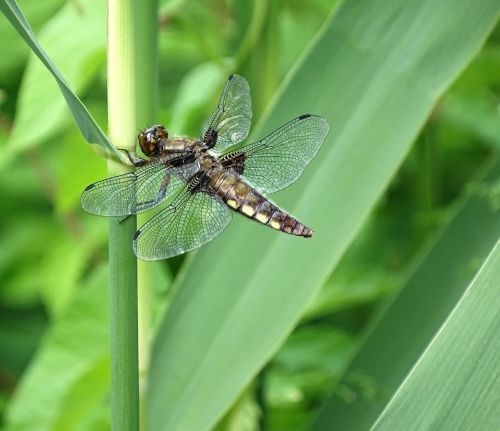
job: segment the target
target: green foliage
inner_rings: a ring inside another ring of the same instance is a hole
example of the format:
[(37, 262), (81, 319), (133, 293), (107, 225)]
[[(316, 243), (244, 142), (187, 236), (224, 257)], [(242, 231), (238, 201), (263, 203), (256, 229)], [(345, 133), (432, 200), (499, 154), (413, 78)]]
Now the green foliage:
[[(106, 137), (80, 100), (71, 89), (65, 79), (34, 37), (32, 31), (15, 2), (12, 0), (3, 0), (0, 4), (0, 9), (36, 55), (52, 74), (64, 97), (82, 134), (89, 143), (98, 143), (103, 147), (110, 152), (115, 152), (119, 159), (123, 156), (110, 144)], [(75, 22), (65, 30), (70, 34), (75, 34), (73, 30), (77, 25), (81, 25), (85, 23), (81, 18), (79, 23)], [(17, 137), (14, 133), (14, 142), (21, 140), (27, 146), (33, 137)], [(29, 133), (32, 129), (30, 124), (25, 124), (18, 133)], [(57, 40), (61, 40), (61, 33), (54, 34), (52, 30), (47, 33), (53, 37), (57, 36)], [(54, 25), (55, 30), (62, 30), (56, 21)], [(36, 74), (32, 76), (36, 85), (39, 85)], [(79, 45), (73, 45), (72, 54)], [(67, 24), (62, 20), (63, 25)], [(84, 72), (83, 76), (88, 75)], [(67, 41), (72, 39), (63, 39)], [(26, 85), (34, 85), (30, 83)]]
[[(320, 113), (330, 122), (332, 131), (309, 169), (296, 184), (278, 195), (277, 201), (315, 227), (317, 234), (310, 242), (294, 241), (240, 220), (234, 222), (226, 235), (199, 251), (189, 266), (157, 337), (151, 371), (150, 402), (150, 422), (155, 430), (209, 428), (278, 348), (339, 259), (395, 171), (444, 88), (478, 49), (484, 36), (483, 32), (463, 34), (462, 24), (471, 19), (482, 23), (476, 28), (492, 28), (495, 4), (487, 2), (472, 19), (468, 7), (455, 7), (452, 19), (448, 15), (452, 2), (438, 4), (419, 1), (407, 4), (404, 10), (384, 2), (368, 2), (362, 7), (348, 2), (331, 21), (293, 75), (260, 130), (271, 130), (302, 111)], [(395, 14), (391, 32), (387, 33), (386, 21)], [(438, 57), (428, 55), (430, 48), (442, 54)], [(188, 409), (195, 409), (197, 415), (183, 415)], [(448, 46), (450, 34), (456, 45)], [(208, 402), (205, 393), (213, 394)], [(412, 60), (402, 63), (406, 55)], [(170, 409), (160, 408), (165, 402)], [(229, 256), (215, 260), (213, 256)]]
[[(44, 340), (29, 369), (23, 376), (23, 384), (16, 392), (9, 405), (6, 416), (7, 430), (27, 429), (48, 430), (76, 429), (69, 424), (75, 424), (91, 412), (99, 402), (104, 402), (108, 390), (109, 376), (107, 369), (109, 365), (108, 341), (108, 307), (106, 287), (107, 281), (107, 267), (99, 266), (93, 275), (79, 285), (79, 292), (67, 306), (63, 313), (52, 321), (50, 330), (44, 335)], [(77, 394), (83, 391), (90, 392), (83, 402)]]
[[(61, 66), (61, 72), (65, 79), (72, 83), (73, 90), (79, 93), (85, 90), (103, 66), (105, 58), (105, 5), (101, 3), (95, 3), (82, 15), (72, 4), (68, 3), (51, 20), (43, 29), (39, 38), (40, 44), (47, 47), (51, 60), (56, 64)], [(13, 150), (18, 151), (38, 144), (45, 139), (49, 138), (64, 125), (63, 120), (68, 117), (66, 103), (53, 78), (48, 74), (45, 66), (37, 59), (32, 57), (28, 65), (18, 97), (19, 108), (16, 113), (14, 125), (7, 145)], [(60, 37), (61, 34), (71, 34), (71, 38)], [(64, 60), (69, 57), (73, 60), (70, 62)]]
[[(397, 296), (370, 332), (361, 349), (351, 363), (331, 398), (323, 410), (314, 429), (318, 431), (323, 429), (334, 420), (339, 430), (364, 430), (371, 427), (394, 397), (438, 330), (466, 294), (469, 284), (500, 236), (500, 220), (497, 207), (489, 196), (483, 195), (477, 191), (486, 188), (491, 189), (494, 181), (498, 181), (500, 173), (500, 163), (496, 160), (485, 177), (474, 183), (465, 200), (450, 223), (442, 233), (404, 285)], [(470, 342), (470, 338), (462, 337), (461, 343), (467, 346)], [(480, 413), (477, 418), (479, 422), (484, 415)], [(494, 289), (495, 284), (491, 284), (488, 289)], [(469, 372), (464, 368), (463, 375)]]
[[(498, 101), (500, 97), (500, 33), (498, 25), (487, 41), (500, 12), (495, 0), (480, 0), (472, 7), (467, 0), (351, 1), (315, 0), (307, 3), (295, 0), (240, 2), (160, 1), (159, 87), (152, 95), (150, 82), (139, 82), (136, 119), (142, 124), (126, 124), (127, 130), (155, 123), (167, 124), (171, 135), (198, 135), (201, 123), (215, 104), (227, 75), (235, 70), (248, 78), (254, 102), (254, 140), (298, 114), (309, 112), (326, 116), (332, 129), (320, 153), (297, 183), (272, 198), (317, 230), (309, 241), (284, 236), (236, 217), (223, 236), (192, 255), (144, 266), (152, 291), (151, 328), (155, 338), (147, 401), (148, 430), (265, 430), (466, 429), (496, 430), (500, 413), (495, 397), (499, 390), (497, 356), (499, 261), (499, 142)], [(36, 41), (12, 0), (0, 0), (0, 7), (11, 23), (0, 17), (0, 169), (0, 411), (6, 430), (110, 430), (106, 220), (82, 214), (78, 202), (83, 187), (105, 175), (105, 163), (95, 154), (116, 151), (96, 124), (106, 127), (105, 4), (88, 0), (75, 2), (22, 0), (20, 6), (36, 35)], [(100, 144), (88, 146), (70, 120), (72, 112), (86, 140)], [(146, 61), (155, 56), (144, 52), (144, 68), (155, 68)], [(157, 95), (158, 115), (148, 102)]]
[[(500, 242), (497, 243), (472, 282), (415, 365), (372, 428), (376, 430), (391, 430), (398, 426), (411, 430), (433, 429), (452, 430), (467, 430), (475, 428), (483, 430), (496, 430), (500, 421), (500, 413), (497, 406), (500, 387), (500, 380), (496, 371), (498, 366), (497, 355), (500, 344), (497, 335), (500, 328), (500, 318), (498, 312), (500, 301), (497, 288), (500, 283)], [(419, 410), (411, 408), (415, 403), (419, 406)], [(450, 382), (449, 386), (441, 383)]]

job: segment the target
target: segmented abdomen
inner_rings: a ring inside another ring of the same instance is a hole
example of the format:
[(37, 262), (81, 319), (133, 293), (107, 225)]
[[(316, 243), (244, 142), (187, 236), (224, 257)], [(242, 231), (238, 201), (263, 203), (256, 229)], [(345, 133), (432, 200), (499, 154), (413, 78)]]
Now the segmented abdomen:
[(284, 212), (258, 192), (253, 188), (234, 175), (226, 172), (217, 172), (210, 177), (210, 185), (212, 189), (229, 207), (251, 219), (255, 220), (263, 224), (292, 235), (307, 237), (312, 236), (313, 230), (309, 228), (290, 215)]

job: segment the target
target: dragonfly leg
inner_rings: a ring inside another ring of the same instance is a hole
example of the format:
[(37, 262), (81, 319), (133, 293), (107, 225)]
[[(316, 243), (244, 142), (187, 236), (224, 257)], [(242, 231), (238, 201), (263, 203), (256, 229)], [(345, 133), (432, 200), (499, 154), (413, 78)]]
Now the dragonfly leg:
[(164, 198), (166, 194), (168, 186), (170, 182), (170, 175), (166, 174), (163, 179), (160, 185), (160, 189), (154, 199), (144, 202), (138, 203), (137, 208), (137, 213), (147, 209), (152, 208), (160, 203)]
[(119, 149), (117, 150), (125, 152), (132, 165), (136, 167), (139, 167), (143, 165), (148, 161), (146, 160), (141, 158), (136, 155), (125, 149)]

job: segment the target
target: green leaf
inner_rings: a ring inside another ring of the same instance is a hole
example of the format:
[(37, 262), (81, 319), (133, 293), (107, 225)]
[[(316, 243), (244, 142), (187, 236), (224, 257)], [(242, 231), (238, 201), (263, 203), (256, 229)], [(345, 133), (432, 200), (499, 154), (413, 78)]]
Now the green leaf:
[[(71, 129), (61, 137), (59, 141), (61, 146), (53, 157), (56, 162), (56, 181), (57, 185), (54, 205), (55, 204), (57, 213), (64, 214), (74, 210), (76, 208), (80, 209), (80, 201), (82, 190), (82, 185), (86, 185), (106, 177), (106, 163), (100, 158), (95, 157), (95, 153), (90, 145), (82, 145), (82, 139), (77, 129)], [(85, 165), (85, 169), (81, 168)]]
[(250, 385), (242, 394), (229, 412), (213, 431), (260, 431), (259, 422), (262, 415), (260, 408), (255, 399), (255, 389)]
[[(179, 89), (178, 94), (172, 104), (172, 118), (170, 122), (170, 128), (177, 133), (186, 133), (193, 130), (195, 136), (199, 135), (199, 126), (207, 115), (206, 110), (207, 102), (216, 100), (219, 95), (214, 94), (216, 89), (223, 88), (226, 77), (222, 68), (214, 63), (209, 62), (198, 65), (185, 76)], [(192, 123), (196, 124), (196, 129), (188, 128)], [(206, 91), (199, 90), (206, 87)]]
[(418, 361), (390, 401), (371, 430), (392, 430), (401, 428), (409, 431), (416, 430), (444, 430), (463, 431), (475, 429), (483, 431), (497, 431), (500, 423), (500, 409), (498, 404), (500, 389), (499, 357), (500, 349), (500, 339), (498, 335), (500, 331), (500, 296), (497, 291), (500, 284), (500, 242), (498, 242), (476, 276)]
[(329, 393), (332, 381), (337, 380), (342, 374), (345, 364), (352, 356), (359, 343), (358, 338), (345, 331), (332, 329), (331, 325), (325, 324), (316, 324), (309, 326), (298, 328), (293, 332), (284, 345), (265, 369), (264, 374), (267, 406), (282, 408), (304, 407), (310, 409), (310, 404), (316, 401), (322, 394), (325, 398)]
[[(109, 389), (108, 346), (108, 318), (107, 267), (100, 267), (80, 289), (73, 302), (53, 324), (46, 336), (42, 346), (23, 376), (7, 409), (6, 418), (7, 431), (21, 430), (26, 431), (38, 431), (60, 429), (61, 420), (65, 419), (69, 423), (77, 421), (74, 417), (84, 416), (90, 405), (98, 403)], [(84, 403), (76, 394), (87, 393)]]
[[(500, 164), (498, 160), (490, 169), (485, 179), (470, 187), (471, 193), (450, 224), (442, 233), (391, 305), (373, 329), (339, 384), (335, 388), (335, 392), (325, 406), (314, 428), (319, 431), (333, 423), (339, 431), (346, 430), (352, 431), (369, 429), (394, 395), (434, 335), (464, 294), (473, 276), (500, 236), (500, 219), (498, 215), (498, 204), (494, 199), (495, 184), (500, 176)], [(448, 387), (442, 380), (443, 387)]]
[[(59, 414), (53, 427), (54, 431), (83, 430), (93, 430), (100, 429), (107, 430), (110, 428), (108, 411), (109, 407), (106, 399), (109, 393), (109, 371), (110, 363), (108, 354), (104, 354), (102, 358), (92, 363), (87, 372), (82, 374), (65, 395), (61, 401), (62, 403)], [(94, 415), (97, 410), (99, 413), (99, 407), (105, 407), (106, 410), (98, 417), (100, 422), (108, 425), (98, 428), (87, 425), (87, 427), (82, 426), (85, 422), (94, 421)]]
[[(24, 307), (35, 306), (39, 303), (40, 295), (40, 271), (41, 261), (46, 252), (41, 246), (45, 247), (52, 244), (51, 241), (54, 235), (54, 231), (61, 228), (61, 226), (42, 214), (24, 213), (22, 219), (24, 223), (16, 223), (11, 219), (20, 218), (16, 211), (10, 220), (8, 216), (4, 218), (7, 228), (1, 231), (3, 247), (0, 251), (0, 272), (2, 276), (2, 289), (0, 289), (0, 301), (11, 307)], [(24, 263), (20, 267), (19, 260)], [(37, 205), (32, 206), (38, 209)]]
[(462, 76), (443, 100), (440, 106), (440, 114), (451, 123), (457, 126), (463, 131), (469, 132), (474, 136), (497, 147), (500, 147), (500, 124), (498, 120), (497, 99), (496, 95), (491, 92), (491, 88), (500, 86), (500, 77), (497, 72), (500, 67), (500, 49), (493, 45), (485, 47), (481, 54)]
[[(0, 58), (0, 82), (2, 86), (12, 86), (17, 85), (18, 80), (30, 52), (23, 40), (17, 37), (15, 29), (10, 24), (7, 20), (0, 20), (0, 39), (9, 43), (2, 43), (2, 55)], [(48, 0), (41, 2), (25, 1), (20, 1), (26, 16), (30, 22), (32, 27), (35, 31), (39, 30), (41, 26), (63, 6), (65, 0)]]
[[(77, 9), (73, 4), (67, 3), (64, 8), (47, 23), (39, 34), (39, 40), (49, 54), (52, 62), (59, 65), (67, 81), (71, 83), (76, 92), (81, 93), (95, 77), (105, 60), (106, 18), (105, 3), (84, 1)], [(54, 81), (42, 63), (32, 56), (24, 75), (18, 98), (15, 122), (8, 144), (12, 150), (21, 150), (35, 146), (58, 131), (68, 117), (68, 113), (65, 102)], [(67, 35), (61, 38), (61, 34)]]
[[(22, 373), (24, 369), (28, 364), (43, 334), (47, 322), (46, 316), (42, 309), (36, 311), (20, 313), (18, 310), (14, 311), (10, 309), (2, 307), (0, 314), (0, 344), (2, 348), (0, 351), (0, 362), (2, 365), (2, 372), (4, 376), (9, 376), (16, 377)], [(4, 391), (6, 386), (10, 383), (8, 377), (3, 387)]]
[[(81, 132), (88, 143), (97, 143), (107, 151), (113, 153), (120, 159), (125, 160), (123, 155), (112, 145), (97, 124), (81, 101), (72, 90), (66, 80), (52, 61), (45, 52), (35, 37), (28, 23), (14, 0), (0, 0), (0, 9), (32, 50), (53, 76), (62, 93)], [(57, 38), (66, 39), (59, 34)], [(69, 65), (72, 62), (64, 62)], [(29, 129), (22, 132), (29, 132)]]
[(327, 24), (308, 54), (286, 83), (260, 131), (269, 132), (292, 117), (309, 112), (323, 115), (330, 123), (331, 131), (319, 154), (298, 183), (272, 198), (317, 231), (311, 240), (290, 237), (236, 217), (231, 226), (219, 239), (198, 252), (179, 284), (177, 292), (156, 339), (150, 381), (149, 423), (153, 430), (208, 429), (217, 421), (255, 374), (279, 347), (346, 249), (402, 161), (437, 100), (478, 50), (496, 22), (499, 3), (495, 0), (480, 0), (472, 7), (467, 0), (409, 0), (403, 3), (377, 0), (368, 2), (347, 1)]
[[(71, 236), (65, 230), (61, 229), (52, 233), (52, 237), (46, 242), (47, 249), (41, 261), (41, 265), (37, 274), (40, 280), (38, 288), (40, 289), (47, 311), (53, 315), (57, 314), (64, 310), (78, 289), (78, 281), (81, 277), (85, 269), (85, 263), (91, 253), (92, 239), (91, 235), (83, 237), (78, 240)], [(63, 272), (60, 268), (64, 268)]]

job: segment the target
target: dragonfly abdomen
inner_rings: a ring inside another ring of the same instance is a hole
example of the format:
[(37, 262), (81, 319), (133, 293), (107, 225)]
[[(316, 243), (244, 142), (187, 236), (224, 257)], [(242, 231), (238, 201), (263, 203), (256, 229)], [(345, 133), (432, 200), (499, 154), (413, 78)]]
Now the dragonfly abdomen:
[(309, 228), (290, 215), (280, 209), (252, 187), (241, 180), (236, 176), (226, 172), (219, 172), (212, 175), (210, 180), (210, 184), (215, 193), (232, 209), (249, 218), (263, 224), (280, 231), (297, 236), (309, 237), (312, 236), (313, 230)]

